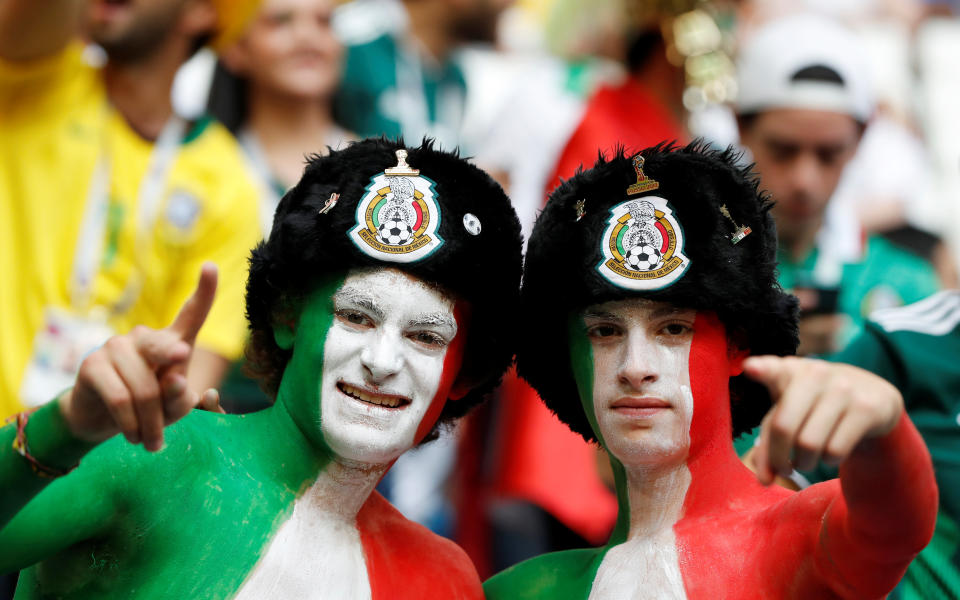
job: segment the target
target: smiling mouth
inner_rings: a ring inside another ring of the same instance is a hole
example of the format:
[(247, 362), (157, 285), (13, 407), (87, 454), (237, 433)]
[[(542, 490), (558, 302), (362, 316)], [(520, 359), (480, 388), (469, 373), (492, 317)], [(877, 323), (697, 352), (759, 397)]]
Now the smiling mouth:
[(349, 397), (362, 402), (386, 408), (396, 409), (401, 408), (411, 403), (409, 398), (402, 396), (390, 394), (383, 394), (371, 392), (344, 382), (338, 382), (337, 387), (340, 391)]

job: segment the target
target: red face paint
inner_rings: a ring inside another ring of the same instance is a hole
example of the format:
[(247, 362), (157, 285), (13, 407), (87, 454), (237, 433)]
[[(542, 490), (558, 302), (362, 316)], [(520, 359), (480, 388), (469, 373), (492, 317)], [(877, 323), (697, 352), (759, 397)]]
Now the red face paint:
[(454, 317), (457, 323), (457, 334), (448, 346), (444, 357), (443, 368), (437, 392), (417, 429), (414, 440), (415, 445), (420, 443), (432, 429), (440, 415), (449, 397), (454, 384), (461, 369), (469, 326), (470, 318), (470, 307), (468, 302), (459, 299), (454, 306)]

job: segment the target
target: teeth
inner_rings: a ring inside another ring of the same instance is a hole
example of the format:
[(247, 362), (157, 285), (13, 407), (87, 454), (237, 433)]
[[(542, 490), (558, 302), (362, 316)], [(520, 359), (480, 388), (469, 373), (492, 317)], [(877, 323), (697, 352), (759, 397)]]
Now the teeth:
[(401, 399), (396, 397), (389, 397), (380, 395), (372, 394), (348, 384), (343, 383), (340, 387), (343, 392), (354, 398), (371, 404), (393, 408), (401, 406)]

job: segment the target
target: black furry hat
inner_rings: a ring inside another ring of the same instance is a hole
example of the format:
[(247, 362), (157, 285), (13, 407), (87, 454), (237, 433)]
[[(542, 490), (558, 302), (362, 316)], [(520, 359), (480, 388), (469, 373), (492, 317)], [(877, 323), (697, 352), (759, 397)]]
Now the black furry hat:
[[(729, 149), (720, 153), (698, 142), (682, 148), (663, 144), (629, 157), (621, 149), (608, 161), (602, 155), (592, 169), (580, 172), (553, 192), (534, 228), (528, 245), (521, 302), (525, 325), (517, 355), (518, 372), (537, 390), (545, 403), (566, 425), (589, 441), (597, 439), (584, 413), (571, 372), (566, 324), (569, 314), (593, 304), (635, 296), (716, 312), (738, 344), (747, 346), (752, 354), (793, 355), (797, 344), (797, 299), (783, 292), (776, 280), (776, 236), (768, 199), (758, 191), (758, 181), (748, 168), (737, 167), (738, 155)], [(733, 432), (737, 435), (756, 426), (771, 405), (767, 389), (741, 375), (730, 379)], [(734, 243), (741, 226), (752, 231)]]
[(285, 194), (278, 207), (269, 239), (259, 244), (252, 253), (246, 298), (247, 316), (253, 333), (248, 351), (252, 374), (259, 376), (266, 392), (274, 397), (291, 352), (276, 346), (272, 331), (274, 323), (299, 309), (299, 302), (313, 290), (321, 278), (356, 267), (375, 266), (397, 268), (443, 288), (471, 303), (470, 324), (460, 380), (473, 388), (464, 398), (446, 404), (439, 423), (462, 416), (495, 386), (512, 360), (522, 263), (520, 226), (509, 199), (495, 180), (456, 154), (434, 149), (428, 140), (418, 148), (406, 149), (401, 142), (370, 138), (310, 160), (299, 183)]

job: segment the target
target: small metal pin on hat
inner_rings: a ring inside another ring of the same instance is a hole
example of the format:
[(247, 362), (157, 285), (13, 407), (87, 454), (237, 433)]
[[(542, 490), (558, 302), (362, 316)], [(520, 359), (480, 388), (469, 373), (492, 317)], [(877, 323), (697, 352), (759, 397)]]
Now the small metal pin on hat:
[(340, 196), (339, 193), (333, 192), (330, 196), (325, 202), (324, 207), (319, 210), (319, 214), (327, 214), (334, 208), (338, 201)]
[(735, 229), (733, 233), (730, 237), (731, 242), (735, 245), (752, 232), (751, 228), (747, 226), (741, 226), (736, 223), (730, 214), (726, 206), (721, 204), (720, 209), (721, 214), (733, 223)]
[(581, 199), (576, 201), (574, 207), (576, 215), (575, 221), (578, 222), (585, 216), (585, 199)]
[(385, 169), (385, 174), (391, 176), (418, 176), (420, 172), (419, 169), (414, 169), (409, 166), (406, 161), (407, 155), (407, 151), (404, 149), (398, 149), (395, 153), (398, 161), (396, 166)]
[(656, 181), (647, 177), (643, 171), (644, 159), (642, 155), (636, 155), (633, 160), (633, 164), (638, 180), (627, 188), (627, 195), (634, 195), (649, 191), (654, 190), (659, 188), (659, 183)]

